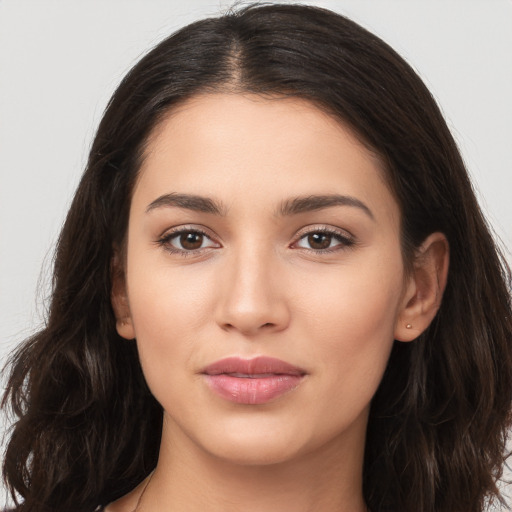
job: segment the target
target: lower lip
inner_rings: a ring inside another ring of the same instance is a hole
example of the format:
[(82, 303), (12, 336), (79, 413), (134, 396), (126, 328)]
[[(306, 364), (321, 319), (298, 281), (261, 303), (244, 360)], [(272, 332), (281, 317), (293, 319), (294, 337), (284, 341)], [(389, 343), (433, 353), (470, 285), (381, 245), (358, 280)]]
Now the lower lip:
[(235, 403), (244, 404), (264, 404), (278, 397), (295, 389), (300, 383), (303, 377), (302, 375), (277, 374), (272, 376), (250, 378), (236, 377), (226, 374), (220, 374), (216, 375), (206, 375), (206, 381), (212, 390), (223, 398)]

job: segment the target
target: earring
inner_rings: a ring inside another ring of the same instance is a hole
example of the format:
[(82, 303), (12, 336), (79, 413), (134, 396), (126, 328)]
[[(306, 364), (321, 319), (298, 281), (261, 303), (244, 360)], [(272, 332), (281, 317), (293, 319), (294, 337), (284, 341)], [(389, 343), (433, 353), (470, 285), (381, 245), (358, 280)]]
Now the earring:
[(413, 328), (412, 327), (412, 325), (410, 324), (406, 324), (406, 328), (409, 329)]

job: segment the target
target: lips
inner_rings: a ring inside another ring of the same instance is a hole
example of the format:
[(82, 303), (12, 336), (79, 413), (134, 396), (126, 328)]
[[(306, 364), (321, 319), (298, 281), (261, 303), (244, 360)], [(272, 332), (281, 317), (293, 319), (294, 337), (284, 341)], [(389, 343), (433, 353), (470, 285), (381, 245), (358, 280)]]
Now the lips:
[(295, 389), (301, 382), (306, 373), (304, 370), (281, 360), (269, 357), (259, 357), (251, 359), (246, 359), (235, 357), (230, 357), (218, 361), (206, 367), (202, 373), (205, 377), (206, 383), (213, 392), (225, 399), (232, 402), (242, 404), (263, 404)]

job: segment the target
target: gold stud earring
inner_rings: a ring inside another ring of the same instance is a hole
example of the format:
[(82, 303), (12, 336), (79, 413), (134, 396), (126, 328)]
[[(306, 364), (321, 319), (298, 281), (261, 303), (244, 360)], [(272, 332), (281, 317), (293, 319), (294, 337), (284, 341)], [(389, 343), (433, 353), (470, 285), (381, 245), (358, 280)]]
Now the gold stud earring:
[(412, 325), (410, 324), (406, 324), (406, 328), (409, 329), (413, 328), (412, 327)]

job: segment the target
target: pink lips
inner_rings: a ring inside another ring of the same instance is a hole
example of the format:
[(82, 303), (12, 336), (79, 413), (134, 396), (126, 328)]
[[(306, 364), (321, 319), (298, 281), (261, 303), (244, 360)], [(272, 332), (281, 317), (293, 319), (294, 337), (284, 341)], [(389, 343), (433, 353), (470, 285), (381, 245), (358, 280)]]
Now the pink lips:
[(244, 359), (236, 357), (230, 357), (218, 361), (206, 367), (203, 371), (207, 383), (212, 391), (229, 401), (242, 404), (263, 404), (296, 388), (300, 383), (306, 372), (299, 368), (278, 359), (267, 357), (258, 357), (251, 359)]

